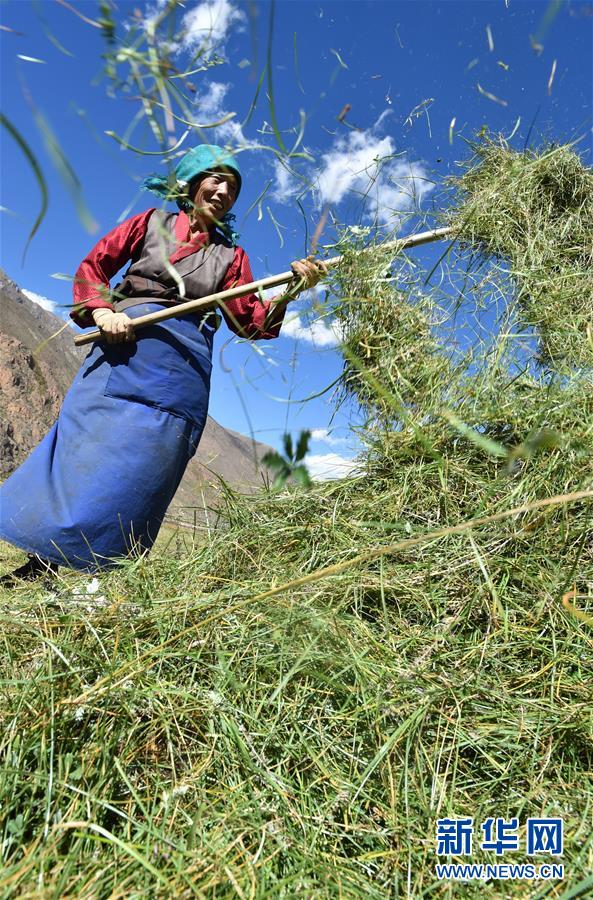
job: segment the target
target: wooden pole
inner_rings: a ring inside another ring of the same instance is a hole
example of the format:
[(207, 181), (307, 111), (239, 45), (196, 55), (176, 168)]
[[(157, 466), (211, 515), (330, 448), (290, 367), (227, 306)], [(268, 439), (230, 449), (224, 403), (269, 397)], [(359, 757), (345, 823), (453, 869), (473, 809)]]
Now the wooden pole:
[[(156, 322), (179, 317), (198, 311), (205, 311), (215, 308), (228, 300), (289, 283), (295, 278), (295, 273), (291, 270), (201, 298), (189, 301), (133, 319), (134, 331)], [(387, 250), (400, 250), (418, 246), (454, 235), (451, 227), (444, 227), (405, 237), (376, 247), (365, 248), (364, 253), (374, 249)], [(103, 340), (105, 335), (99, 330), (95, 330), (74, 337), (75, 346), (81, 346)], [(342, 261), (342, 256), (336, 256), (323, 261), (327, 267), (335, 267)]]

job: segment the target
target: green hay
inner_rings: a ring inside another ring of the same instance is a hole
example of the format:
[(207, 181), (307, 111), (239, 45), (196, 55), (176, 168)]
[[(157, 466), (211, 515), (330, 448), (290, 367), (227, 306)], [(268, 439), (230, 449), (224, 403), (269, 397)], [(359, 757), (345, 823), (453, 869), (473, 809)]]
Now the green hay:
[[(593, 867), (593, 710), (590, 681), (593, 668), (593, 396), (591, 377), (575, 371), (551, 382), (545, 373), (511, 375), (504, 342), (453, 359), (436, 338), (435, 321), (443, 327), (441, 304), (420, 289), (425, 276), (401, 255), (386, 282), (384, 258), (357, 255), (351, 246), (341, 282), (344, 291), (337, 313), (345, 332), (344, 396), (356, 398), (371, 422), (359, 432), (367, 446), (359, 478), (246, 498), (227, 491), (223, 524), (201, 547), (155, 554), (101, 577), (100, 599), (71, 594), (82, 578), (67, 573), (51, 595), (37, 585), (2, 592), (0, 832), (3, 838), (3, 890), (16, 896), (339, 897), (444, 896), (501, 897), (500, 882), (449, 887), (435, 878), (435, 820), (447, 816), (520, 818), (521, 851), (505, 854), (503, 862), (523, 862), (526, 818), (559, 815), (565, 824), (564, 883), (504, 882), (504, 897), (535, 897), (567, 891), (586, 896)], [(536, 507), (546, 498), (589, 489), (588, 498)], [(501, 862), (477, 848), (471, 862)], [(582, 622), (562, 600), (572, 591), (570, 602), (589, 620)]]
[(341, 350), (344, 360), (341, 382), (342, 399), (354, 398), (371, 421), (386, 427), (414, 412), (423, 412), (438, 405), (443, 395), (443, 389), (451, 377), (451, 366), (435, 336), (434, 329), (444, 317), (434, 298), (422, 289), (421, 276), (405, 254), (393, 259), (393, 251), (382, 251), (380, 244), (370, 253), (367, 245), (364, 254), (360, 243), (350, 241), (344, 246), (337, 245), (342, 253), (343, 260), (335, 276), (333, 291), (341, 299), (334, 312), (342, 337)]
[[(104, 601), (71, 596), (80, 576), (67, 575), (52, 597), (36, 588), (22, 588), (3, 599), (3, 678), (0, 810), (4, 831), (4, 880), (20, 897), (35, 893), (41, 879), (44, 896), (122, 896), (156, 894), (171, 896), (254, 896), (377, 897), (439, 890), (433, 870), (435, 819), (448, 815), (499, 816), (563, 816), (566, 830), (565, 888), (588, 876), (593, 865), (593, 714), (589, 680), (593, 664), (591, 629), (566, 611), (560, 597), (576, 585), (579, 608), (593, 616), (593, 580), (590, 501), (544, 508), (349, 565), (351, 557), (388, 544), (593, 483), (592, 435), (581, 423), (593, 414), (592, 396), (576, 384), (553, 390), (547, 408), (551, 428), (566, 435), (562, 446), (526, 453), (511, 467), (452, 434), (438, 445), (444, 462), (429, 460), (409, 429), (386, 434), (371, 454), (368, 474), (354, 481), (320, 485), (312, 491), (244, 498), (227, 493), (227, 527), (186, 557), (157, 556), (100, 579)], [(464, 895), (500, 897), (497, 884), (468, 886)], [(314, 580), (270, 597), (268, 591), (308, 575)], [(543, 408), (535, 403), (522, 428), (535, 427)], [(315, 577), (321, 567), (344, 563), (334, 576)], [(526, 896), (524, 883), (508, 884), (508, 896)], [(520, 852), (504, 856), (506, 861), (525, 861)], [(494, 860), (478, 851), (472, 861)]]
[(540, 362), (557, 369), (593, 365), (593, 171), (585, 166), (571, 146), (550, 146), (538, 151), (516, 152), (503, 140), (490, 140), (473, 145), (474, 156), (461, 175), (450, 179), (457, 197), (450, 222), (464, 241), (488, 257), (493, 256), (508, 264), (511, 277), (515, 284), (522, 322), (538, 330)]

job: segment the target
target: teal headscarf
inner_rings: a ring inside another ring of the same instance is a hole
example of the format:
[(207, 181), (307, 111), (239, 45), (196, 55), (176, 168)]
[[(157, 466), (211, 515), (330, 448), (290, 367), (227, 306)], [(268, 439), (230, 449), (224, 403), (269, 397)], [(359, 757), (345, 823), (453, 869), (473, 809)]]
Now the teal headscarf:
[[(237, 198), (241, 189), (242, 181), (241, 173), (237, 162), (232, 154), (217, 145), (201, 145), (194, 148), (184, 155), (170, 177), (151, 175), (142, 182), (142, 188), (166, 199), (174, 199), (180, 209), (188, 212), (194, 207), (188, 195), (188, 187), (194, 179), (208, 171), (220, 169), (222, 167), (229, 169), (235, 176), (237, 180)], [(235, 231), (232, 224), (236, 218), (233, 214), (227, 213), (222, 219), (219, 228), (235, 247), (240, 235)]]

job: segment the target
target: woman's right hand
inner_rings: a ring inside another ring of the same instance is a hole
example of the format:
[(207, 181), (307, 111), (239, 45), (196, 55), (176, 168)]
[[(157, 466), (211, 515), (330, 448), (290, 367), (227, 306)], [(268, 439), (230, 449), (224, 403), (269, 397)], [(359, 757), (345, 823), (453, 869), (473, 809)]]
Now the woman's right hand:
[(92, 312), (93, 318), (96, 324), (104, 335), (108, 343), (116, 343), (135, 340), (136, 338), (132, 320), (124, 313), (118, 313), (105, 308), (100, 308)]

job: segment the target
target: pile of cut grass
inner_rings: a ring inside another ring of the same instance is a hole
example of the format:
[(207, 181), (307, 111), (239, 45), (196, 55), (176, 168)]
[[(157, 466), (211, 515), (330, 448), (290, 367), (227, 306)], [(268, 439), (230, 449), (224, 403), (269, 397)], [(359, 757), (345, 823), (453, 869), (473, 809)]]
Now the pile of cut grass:
[[(3, 596), (2, 720), (0, 802), (3, 842), (3, 884), (18, 896), (254, 896), (377, 897), (447, 893), (434, 873), (436, 819), (449, 816), (520, 818), (522, 846), (528, 816), (561, 816), (565, 825), (565, 887), (593, 885), (593, 821), (590, 800), (593, 789), (592, 630), (563, 607), (561, 597), (575, 585), (578, 607), (593, 617), (591, 501), (560, 503), (414, 543), (416, 537), (593, 483), (592, 435), (581, 424), (579, 408), (593, 414), (591, 396), (576, 388), (549, 401), (567, 431), (562, 447), (543, 448), (512, 468), (454, 432), (438, 448), (442, 460), (428, 460), (423, 446), (406, 428), (375, 447), (367, 475), (349, 482), (325, 483), (313, 491), (227, 498), (227, 529), (182, 559), (158, 555), (101, 577), (100, 597), (71, 594), (81, 576), (67, 575), (52, 594), (27, 586)], [(466, 888), (464, 895), (500, 897), (499, 883)], [(526, 896), (524, 883), (505, 885), (506, 896)], [(525, 862), (525, 850), (505, 855), (504, 861)], [(478, 849), (471, 861), (497, 861)], [(400, 548), (377, 555), (377, 548), (395, 544)]]
[(422, 287), (423, 274), (404, 253), (393, 259), (393, 251), (384, 251), (379, 243), (370, 251), (369, 245), (362, 254), (360, 241), (351, 240), (344, 246), (340, 246), (343, 260), (334, 276), (333, 291), (340, 298), (333, 311), (342, 337), (341, 350), (344, 360), (341, 381), (342, 399), (355, 398), (367, 418), (385, 429), (410, 414), (422, 412), (439, 405), (451, 376), (451, 364), (435, 336), (435, 329), (444, 317), (433, 296)]
[(474, 156), (463, 168), (462, 174), (450, 179), (456, 196), (450, 220), (462, 240), (487, 257), (496, 257), (506, 266), (515, 284), (522, 321), (538, 330), (540, 363), (555, 368), (593, 367), (593, 170), (586, 166), (570, 145), (549, 145), (540, 150), (515, 151), (502, 139), (486, 139), (473, 145)]
[[(360, 478), (248, 497), (226, 494), (225, 524), (201, 546), (133, 561), (102, 577), (97, 595), (72, 594), (82, 578), (66, 573), (52, 593), (36, 585), (3, 592), (0, 610), (4, 643), (2, 663), (0, 817), (4, 890), (19, 896), (331, 897), (450, 896), (458, 892), (436, 878), (436, 821), (447, 816), (475, 818), (474, 861), (501, 862), (479, 847), (480, 823), (488, 817), (519, 818), (521, 850), (504, 854), (503, 862), (525, 862), (525, 824), (528, 817), (562, 817), (565, 831), (563, 884), (504, 882), (504, 897), (585, 896), (593, 890), (593, 528), (593, 390), (588, 374), (574, 372), (552, 382), (545, 374), (510, 375), (503, 353), (472, 357), (473, 370), (450, 362), (431, 325), (435, 305), (407, 281), (403, 262), (396, 283), (384, 281), (384, 260), (350, 255), (341, 311), (347, 346), (343, 385), (370, 416)], [(463, 897), (501, 897), (501, 882), (464, 885)], [(396, 291), (402, 313), (392, 312)]]

